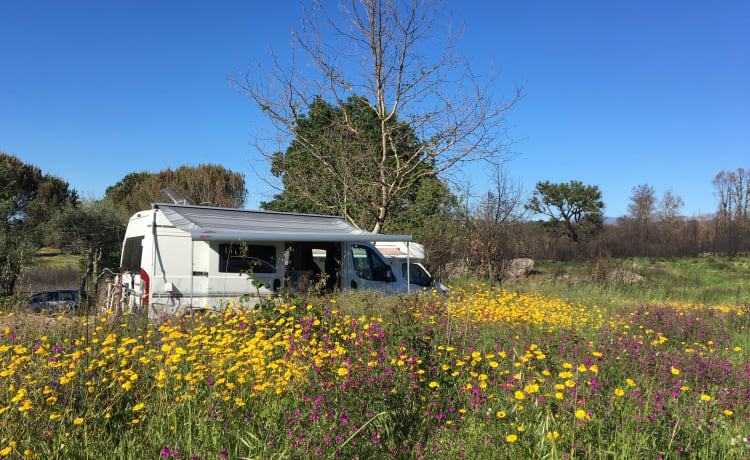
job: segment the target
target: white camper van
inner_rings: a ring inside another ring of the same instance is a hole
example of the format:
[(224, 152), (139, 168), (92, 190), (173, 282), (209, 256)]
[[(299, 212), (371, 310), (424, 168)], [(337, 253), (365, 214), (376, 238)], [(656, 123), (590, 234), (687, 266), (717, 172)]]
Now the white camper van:
[(375, 246), (391, 264), (406, 279), (411, 283), (411, 290), (417, 290), (434, 289), (440, 294), (448, 293), (450, 289), (435, 280), (423, 264), (426, 260), (426, 252), (424, 247), (421, 243), (398, 241), (376, 241)]
[[(400, 269), (396, 270), (370, 241), (410, 241), (412, 236), (374, 234), (358, 230), (341, 217), (157, 203), (151, 209), (137, 213), (130, 218), (122, 248), (121, 271), (123, 298), (132, 306), (147, 307), (151, 318), (193, 310), (222, 308), (230, 302), (258, 303), (258, 298), (283, 289), (292, 292), (302, 291), (313, 285), (322, 290), (347, 289), (376, 289), (390, 294), (407, 292), (409, 287)], [(263, 283), (254, 287), (253, 279)]]

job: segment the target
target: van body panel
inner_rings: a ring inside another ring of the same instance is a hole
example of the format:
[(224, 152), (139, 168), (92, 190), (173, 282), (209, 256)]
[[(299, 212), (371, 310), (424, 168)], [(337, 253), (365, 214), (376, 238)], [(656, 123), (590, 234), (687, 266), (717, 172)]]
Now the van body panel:
[(309, 240), (299, 236), (296, 240), (240, 241), (208, 238), (198, 239), (190, 232), (175, 228), (159, 208), (138, 212), (130, 218), (123, 243), (121, 263), (122, 298), (130, 308), (148, 307), (149, 317), (157, 319), (166, 314), (175, 314), (200, 309), (218, 310), (232, 306), (253, 306), (270, 294), (286, 290), (293, 293), (317, 283), (316, 288), (328, 291), (339, 289), (373, 289), (389, 294), (405, 293), (409, 289), (399, 267), (395, 267), (372, 243), (366, 242)]

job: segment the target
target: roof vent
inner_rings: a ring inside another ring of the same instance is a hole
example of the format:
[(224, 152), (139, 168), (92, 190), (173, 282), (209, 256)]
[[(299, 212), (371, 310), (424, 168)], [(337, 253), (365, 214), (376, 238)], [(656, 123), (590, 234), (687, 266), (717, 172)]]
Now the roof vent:
[(179, 189), (174, 186), (168, 186), (160, 190), (161, 194), (171, 202), (171, 204), (188, 205), (192, 204), (184, 195)]

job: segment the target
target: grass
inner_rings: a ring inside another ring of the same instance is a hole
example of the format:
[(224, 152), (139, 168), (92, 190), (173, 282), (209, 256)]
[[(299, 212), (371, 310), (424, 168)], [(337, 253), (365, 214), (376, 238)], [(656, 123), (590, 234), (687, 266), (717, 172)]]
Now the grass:
[[(542, 292), (548, 295), (562, 297), (589, 304), (601, 304), (614, 303), (618, 305), (648, 302), (676, 301), (710, 305), (721, 304), (730, 305), (750, 303), (750, 258), (739, 258), (700, 257), (676, 259), (656, 259), (638, 258), (603, 260), (598, 267), (595, 262), (542, 262), (536, 264), (534, 274), (525, 280), (506, 283), (506, 288), (522, 292)], [(645, 277), (645, 281), (628, 285), (604, 280), (601, 272), (608, 272), (615, 269), (630, 271)]]
[[(528, 458), (571, 459), (692, 458), (741, 459), (750, 457), (750, 379), (750, 307), (723, 302), (720, 306), (701, 305), (700, 296), (711, 290), (702, 284), (680, 292), (672, 282), (692, 270), (716, 271), (701, 279), (724, 276), (731, 270), (697, 260), (698, 269), (688, 261), (667, 261), (658, 269), (665, 279), (628, 287), (607, 283), (540, 280), (549, 266), (542, 263), (539, 278), (505, 286), (516, 290), (502, 290), (475, 280), (464, 280), (448, 298), (424, 294), (385, 298), (377, 293), (356, 291), (320, 298), (279, 299), (261, 311), (239, 310), (168, 318), (151, 324), (141, 315), (119, 315), (108, 311), (92, 317), (48, 318), (24, 314), (5, 304), (0, 319), (0, 456), (39, 458), (440, 458)], [(574, 276), (592, 269), (569, 263), (565, 268)], [(671, 295), (694, 296), (678, 302)]]
[(391, 299), (367, 292), (340, 293), (331, 298), (284, 300), (262, 311), (235, 311), (170, 318), (159, 324), (149, 323), (140, 315), (119, 316), (110, 312), (89, 318), (39, 318), (7, 310), (0, 316), (0, 454), (36, 458), (312, 458), (486, 458), (490, 451), (493, 458), (748, 458), (749, 392), (750, 309), (746, 307), (712, 307), (683, 304), (587, 306), (537, 293), (519, 294), (476, 284), (455, 289), (451, 298), (420, 294)]
[(68, 267), (78, 268), (81, 258), (81, 256), (64, 253), (57, 249), (44, 247), (40, 249), (34, 258), (33, 267), (60, 268), (70, 268)]

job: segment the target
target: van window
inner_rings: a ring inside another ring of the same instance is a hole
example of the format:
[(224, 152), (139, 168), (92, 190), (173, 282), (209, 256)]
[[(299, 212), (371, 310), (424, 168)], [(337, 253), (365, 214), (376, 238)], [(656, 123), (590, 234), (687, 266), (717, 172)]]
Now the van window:
[(226, 273), (238, 273), (242, 272), (263, 273), (276, 273), (276, 247), (272, 246), (237, 244), (219, 244), (219, 272)]
[(359, 278), (366, 280), (390, 282), (395, 280), (388, 277), (387, 273), (390, 268), (377, 253), (370, 248), (365, 246), (353, 245), (352, 250), (353, 263), (355, 272)]
[(126, 238), (122, 258), (122, 270), (125, 272), (139, 272), (141, 267), (142, 245), (144, 237), (141, 236), (137, 237)]
[[(433, 284), (433, 280), (423, 268), (422, 266), (415, 264), (409, 264), (410, 270), (410, 283), (420, 286), (427, 287), (431, 287)], [(402, 263), (402, 274), (405, 279), (406, 277), (406, 271), (407, 263)]]

